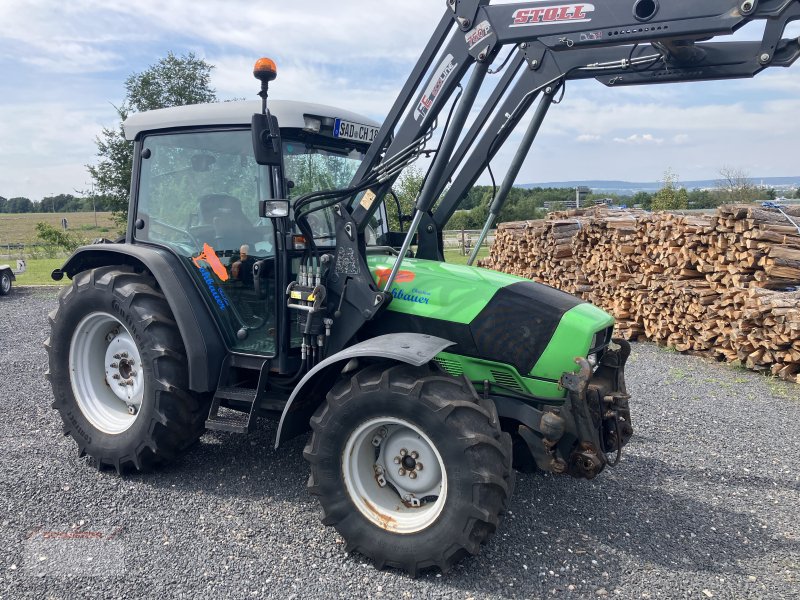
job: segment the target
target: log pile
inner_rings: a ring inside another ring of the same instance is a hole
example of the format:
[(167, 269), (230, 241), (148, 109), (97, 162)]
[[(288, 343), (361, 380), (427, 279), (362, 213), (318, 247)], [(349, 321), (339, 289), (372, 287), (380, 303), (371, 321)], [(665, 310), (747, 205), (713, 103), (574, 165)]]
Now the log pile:
[[(738, 361), (750, 368), (800, 383), (800, 233), (776, 210), (746, 205), (721, 206), (714, 215), (690, 216), (632, 210), (609, 210), (603, 207), (552, 213), (544, 220), (500, 224), (489, 257), (480, 262), (482, 266), (533, 279), (576, 295), (607, 310), (617, 318), (617, 334), (627, 339), (646, 338), (685, 352), (705, 355), (729, 362)], [(787, 213), (800, 220), (800, 208), (791, 208)]]

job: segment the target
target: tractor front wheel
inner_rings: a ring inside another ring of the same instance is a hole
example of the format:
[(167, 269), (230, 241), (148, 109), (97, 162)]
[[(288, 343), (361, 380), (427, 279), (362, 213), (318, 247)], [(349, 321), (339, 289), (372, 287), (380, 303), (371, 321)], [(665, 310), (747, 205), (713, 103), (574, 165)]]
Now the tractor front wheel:
[(343, 537), (348, 549), (372, 558), (380, 569), (386, 565), (406, 570), (413, 575), (426, 568), (437, 567), (445, 571), (467, 554), (475, 554), (496, 528), (513, 490), (514, 473), (511, 467), (511, 438), (501, 431), (495, 407), (491, 401), (480, 401), (468, 380), (453, 378), (428, 366), (373, 365), (336, 384), (311, 421), (313, 435), (303, 454), (311, 464), (310, 491), (322, 505), (324, 525), (333, 525)]
[(77, 274), (71, 285), (59, 294), (59, 306), (50, 316), (51, 336), (45, 343), (49, 356), (49, 375), (55, 399), (53, 406), (59, 412), (64, 424), (64, 432), (76, 441), (81, 455), (90, 455), (98, 467), (111, 466), (121, 472), (129, 468), (145, 469), (172, 459), (203, 434), (208, 402), (189, 391), (187, 362), (183, 342), (169, 306), (152, 277), (120, 267), (103, 267)]

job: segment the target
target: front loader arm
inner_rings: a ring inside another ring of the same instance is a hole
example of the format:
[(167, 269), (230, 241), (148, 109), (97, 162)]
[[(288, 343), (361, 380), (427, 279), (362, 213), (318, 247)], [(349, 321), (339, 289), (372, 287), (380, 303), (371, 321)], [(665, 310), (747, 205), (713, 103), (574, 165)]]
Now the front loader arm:
[[(770, 66), (790, 67), (800, 56), (800, 41), (796, 39), (785, 39), (769, 45), (774, 48), (769, 62), (764, 61), (763, 42), (710, 42), (681, 46), (683, 61), (673, 53), (651, 46), (575, 50), (569, 53), (545, 52), (539, 69), (526, 69), (498, 108), (479, 141), (477, 134), (471, 130), (463, 138), (460, 148), (467, 157), (433, 214), (433, 220), (438, 230), (442, 230), (480, 175), (521, 120), (528, 109), (548, 85), (554, 88), (558, 80), (594, 79), (610, 87), (617, 86), (714, 80), (751, 78)], [(441, 180), (437, 193), (442, 194), (448, 182)], [(502, 206), (492, 207), (492, 214), (497, 216)], [(421, 258), (436, 259), (442, 256), (427, 255)], [(451, 164), (451, 171), (456, 171), (455, 165)], [(542, 99), (548, 106), (551, 100)]]
[[(443, 134), (425, 182), (417, 200), (415, 213), (399, 258), (386, 284), (388, 288), (392, 284), (405, 250), (409, 247), (425, 214), (429, 213), (438, 197), (437, 192), (466, 156), (464, 146), (457, 148), (470, 109), (477, 99), (490, 64), (504, 46), (543, 48), (555, 55), (569, 55), (577, 51), (602, 51), (604, 47), (632, 46), (634, 55), (639, 45), (654, 44), (664, 50), (679, 43), (685, 45), (734, 32), (750, 21), (767, 20), (767, 35), (783, 29), (788, 21), (796, 19), (800, 0), (720, 0), (655, 2), (651, 0), (608, 0), (602, 4), (555, 2), (551, 3), (493, 4), (488, 0), (447, 0), (448, 10), (398, 98), (354, 181), (360, 181), (385, 161), (390, 160), (429, 133), (464, 78), (469, 74), (469, 83), (464, 87), (448, 129)], [(347, 204), (360, 233), (396, 179), (395, 174), (350, 200)], [(428, 218), (426, 231), (436, 233), (442, 222), (441, 217), (434, 226)], [(493, 139), (490, 155), (503, 143)], [(482, 111), (481, 118), (487, 120), (491, 111)], [(497, 91), (489, 102), (503, 96)], [(569, 69), (562, 66), (561, 78)], [(498, 87), (511, 84), (509, 78)], [(517, 69), (523, 63), (516, 59)]]

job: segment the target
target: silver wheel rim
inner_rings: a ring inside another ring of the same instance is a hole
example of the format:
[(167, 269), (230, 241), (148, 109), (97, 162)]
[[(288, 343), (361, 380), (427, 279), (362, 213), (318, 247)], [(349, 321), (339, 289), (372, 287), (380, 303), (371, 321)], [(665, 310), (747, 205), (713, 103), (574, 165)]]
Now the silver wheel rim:
[(72, 389), (81, 412), (94, 427), (107, 434), (119, 434), (130, 428), (137, 418), (141, 408), (144, 391), (144, 378), (139, 350), (128, 329), (115, 317), (107, 313), (95, 312), (84, 317), (75, 329), (70, 346), (69, 361)]
[(2, 293), (8, 293), (11, 287), (11, 278), (7, 274), (3, 274), (0, 280), (0, 286), (2, 286)]
[(441, 513), (447, 499), (447, 475), (440, 453), (427, 435), (410, 422), (394, 417), (382, 417), (367, 421), (352, 432), (346, 443), (342, 462), (344, 482), (351, 501), (368, 520), (380, 528), (399, 534), (410, 534), (422, 531), (434, 523)]

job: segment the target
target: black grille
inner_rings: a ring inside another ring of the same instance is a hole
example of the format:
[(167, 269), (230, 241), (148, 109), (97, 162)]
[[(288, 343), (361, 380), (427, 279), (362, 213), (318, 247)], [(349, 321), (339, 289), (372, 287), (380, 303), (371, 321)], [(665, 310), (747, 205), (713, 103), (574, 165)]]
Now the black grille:
[(528, 282), (520, 282), (500, 289), (476, 318), (471, 322), (470, 327), (479, 355), (487, 359), (514, 365), (523, 377), (530, 372), (548, 345), (564, 313), (582, 302), (575, 297), (544, 285)]

